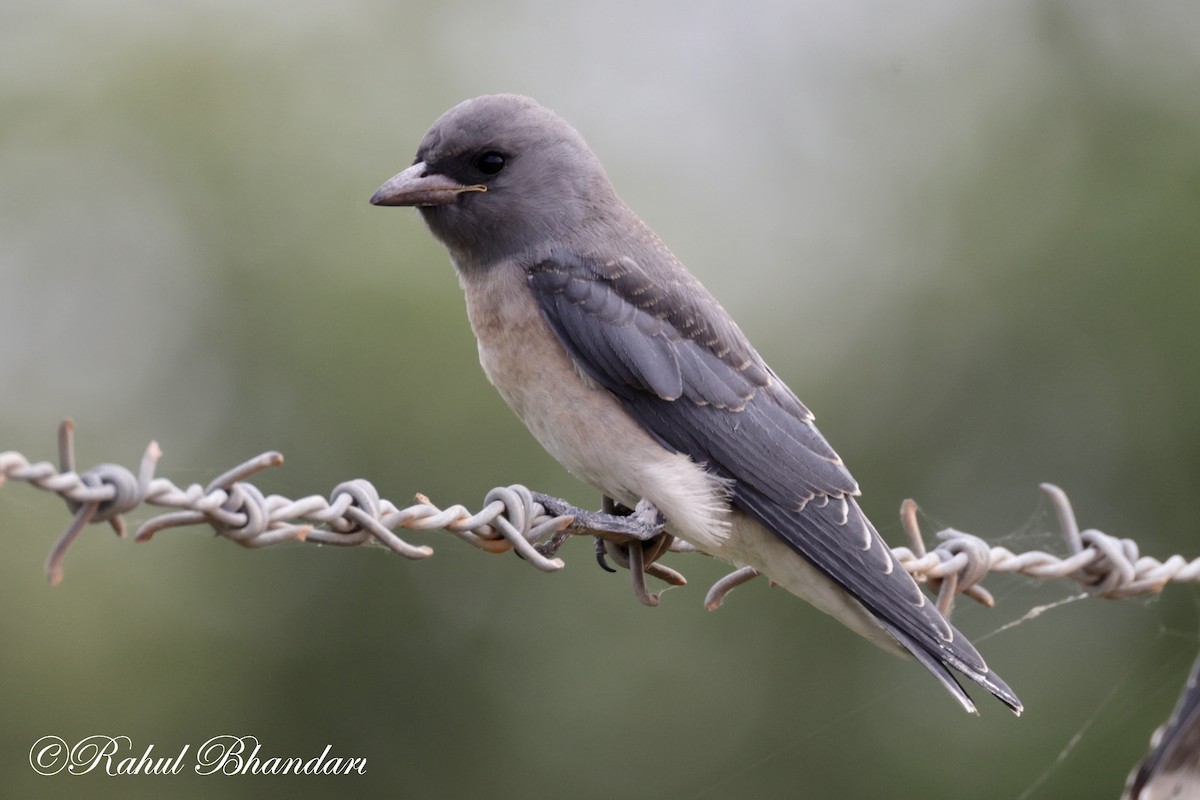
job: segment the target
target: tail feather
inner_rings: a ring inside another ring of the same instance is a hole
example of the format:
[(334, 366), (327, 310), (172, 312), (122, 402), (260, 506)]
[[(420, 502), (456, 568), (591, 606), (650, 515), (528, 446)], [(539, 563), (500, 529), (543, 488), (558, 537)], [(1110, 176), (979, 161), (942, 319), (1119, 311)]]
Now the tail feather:
[(948, 667), (953, 667), (965, 676), (986, 689), (1019, 716), (1023, 710), (1023, 706), (1019, 699), (1003, 680), (992, 672), (980, 672), (960, 662), (949, 653), (932, 653), (911, 637), (905, 634), (896, 627), (881, 619), (880, 623), (932, 674), (969, 713), (977, 714), (977, 708)]
[(735, 488), (735, 502), (859, 602), (892, 636), (927, 668), (968, 711), (975, 712), (975, 706), (949, 670), (955, 670), (989, 691), (1018, 715), (1024, 709), (1016, 695), (987, 665), (970, 641), (940, 614), (907, 572), (897, 564), (893, 555), (852, 497), (820, 497), (798, 511), (779, 504), (751, 486), (739, 482)]

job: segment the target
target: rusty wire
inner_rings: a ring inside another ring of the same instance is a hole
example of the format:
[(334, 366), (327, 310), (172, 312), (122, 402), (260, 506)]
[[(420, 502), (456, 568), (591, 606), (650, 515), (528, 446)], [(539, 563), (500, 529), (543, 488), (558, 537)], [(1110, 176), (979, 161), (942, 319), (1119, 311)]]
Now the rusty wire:
[[(61, 496), (75, 516), (49, 553), (45, 567), (48, 580), (55, 585), (63, 577), (63, 560), (71, 545), (89, 523), (107, 522), (120, 537), (126, 533), (123, 515), (142, 505), (177, 509), (146, 520), (134, 535), (138, 542), (149, 541), (157, 532), (174, 527), (209, 525), (218, 535), (248, 547), (264, 547), (292, 540), (344, 546), (376, 543), (412, 560), (433, 555), (431, 546), (410, 544), (394, 532), (446, 530), (479, 549), (494, 553), (512, 550), (541, 571), (558, 571), (565, 563), (554, 554), (570, 535), (591, 535), (606, 543), (606, 554), (631, 571), (636, 597), (652, 606), (659, 600), (644, 587), (646, 573), (678, 586), (686, 582), (680, 573), (656, 561), (667, 552), (695, 552), (694, 548), (664, 533), (646, 542), (622, 527), (588, 527), (603, 515), (561, 513), (571, 506), (518, 485), (494, 488), (485, 496), (483, 508), (474, 514), (461, 505), (440, 508), (418, 493), (415, 504), (402, 508), (381, 497), (373, 485), (361, 478), (338, 484), (327, 499), (316, 495), (296, 499), (264, 494), (246, 479), (260, 471), (283, 463), (280, 453), (266, 452), (223, 473), (203, 487), (196, 483), (184, 488), (153, 474), (162, 451), (151, 441), (136, 473), (120, 465), (102, 464), (80, 473), (76, 471), (72, 421), (66, 420), (59, 430), (59, 468), (45, 461), (32, 463), (17, 451), (0, 452), (0, 486), (7, 480), (23, 481)], [(1017, 554), (962, 531), (947, 529), (935, 534), (940, 544), (927, 551), (917, 523), (917, 504), (906, 499), (900, 515), (911, 545), (892, 550), (905, 569), (938, 593), (938, 607), (948, 615), (955, 595), (964, 594), (990, 607), (995, 600), (979, 583), (989, 572), (1016, 572), (1040, 579), (1068, 577), (1095, 595), (1112, 599), (1160, 592), (1168, 582), (1200, 582), (1200, 560), (1174, 555), (1163, 561), (1140, 555), (1137, 543), (1092, 529), (1080, 531), (1067, 495), (1055, 485), (1041, 484), (1057, 514), (1069, 554), (1063, 557), (1036, 550)], [(706, 595), (706, 607), (716, 609), (730, 590), (758, 575), (744, 567), (719, 580)]]

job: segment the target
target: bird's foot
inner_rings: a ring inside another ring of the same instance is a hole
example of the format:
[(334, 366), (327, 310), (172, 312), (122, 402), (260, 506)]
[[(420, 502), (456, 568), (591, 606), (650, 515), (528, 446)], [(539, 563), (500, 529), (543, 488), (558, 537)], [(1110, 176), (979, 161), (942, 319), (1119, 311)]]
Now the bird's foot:
[(639, 502), (636, 509), (632, 510), (606, 497), (602, 511), (590, 511), (575, 506), (564, 500), (537, 492), (533, 492), (533, 499), (544, 507), (548, 514), (559, 516), (570, 516), (574, 518), (567, 530), (573, 533), (592, 535), (622, 543), (630, 540), (649, 541), (662, 533), (665, 521), (658, 509), (646, 500)]
[(671, 585), (683, 585), (687, 582), (680, 573), (656, 561), (671, 548), (674, 537), (664, 531), (665, 519), (653, 504), (643, 499), (632, 510), (605, 496), (601, 511), (588, 511), (574, 506), (561, 499), (534, 492), (534, 498), (548, 513), (558, 516), (571, 516), (575, 520), (563, 531), (564, 539), (545, 543), (557, 549), (568, 534), (582, 534), (595, 536), (597, 561), (605, 571), (616, 572), (609, 564), (608, 559), (630, 571), (635, 595), (642, 604), (653, 606), (658, 605), (659, 595), (648, 591), (644, 575), (649, 574)]

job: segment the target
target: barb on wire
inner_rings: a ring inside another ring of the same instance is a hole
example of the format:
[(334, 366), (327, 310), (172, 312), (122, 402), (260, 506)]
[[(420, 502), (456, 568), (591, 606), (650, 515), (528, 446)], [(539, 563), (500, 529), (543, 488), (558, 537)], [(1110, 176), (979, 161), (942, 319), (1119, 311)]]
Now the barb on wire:
[(548, 572), (563, 568), (563, 560), (542, 554), (534, 545), (571, 524), (571, 517), (547, 516), (525, 487), (496, 488), (486, 496), (484, 509), (474, 515), (459, 504), (442, 510), (419, 494), (415, 505), (402, 509), (381, 498), (373, 485), (362, 479), (339, 483), (328, 499), (316, 495), (297, 499), (264, 494), (246, 479), (263, 470), (284, 463), (281, 453), (266, 452), (225, 472), (203, 487), (195, 483), (183, 489), (153, 473), (162, 452), (154, 441), (147, 447), (137, 475), (120, 465), (103, 464), (81, 473), (76, 473), (72, 420), (65, 420), (59, 431), (59, 469), (47, 462), (30, 463), (21, 453), (0, 452), (0, 486), (7, 479), (24, 481), (62, 496), (75, 517), (53, 547), (46, 563), (46, 576), (53, 585), (61, 580), (65, 555), (86, 524), (107, 521), (120, 537), (127, 533), (122, 515), (143, 504), (178, 509), (152, 517), (140, 526), (134, 538), (143, 543), (165, 529), (205, 524), (220, 535), (246, 547), (258, 548), (288, 541), (308, 541), (347, 547), (376, 542), (411, 560), (425, 558), (433, 554), (431, 547), (412, 545), (393, 532), (397, 529), (448, 531), (480, 549), (495, 552), (514, 550), (536, 567)]
[[(633, 511), (606, 500), (604, 512), (589, 512), (518, 485), (493, 489), (475, 514), (458, 504), (442, 509), (420, 494), (414, 504), (401, 509), (381, 496), (372, 484), (359, 478), (337, 485), (328, 499), (315, 495), (297, 499), (264, 494), (246, 479), (283, 462), (282, 454), (268, 451), (221, 474), (204, 487), (195, 483), (183, 489), (153, 473), (162, 454), (154, 441), (147, 447), (137, 473), (119, 465), (102, 464), (80, 473), (76, 469), (72, 421), (66, 419), (59, 429), (59, 468), (47, 462), (32, 463), (16, 451), (0, 452), (0, 483), (18, 479), (61, 496), (74, 516), (51, 550), (44, 569), (52, 585), (62, 580), (64, 556), (89, 523), (107, 522), (119, 536), (125, 536), (124, 514), (142, 505), (175, 509), (152, 517), (140, 526), (134, 538), (143, 543), (165, 529), (206, 524), (216, 533), (246, 547), (265, 547), (289, 540), (345, 546), (377, 543), (409, 559), (422, 559), (434, 554), (430, 546), (411, 544), (395, 532), (444, 530), (489, 553), (513, 551), (541, 571), (558, 571), (565, 564), (555, 553), (572, 534), (597, 537), (599, 563), (608, 570), (607, 557), (631, 572), (635, 596), (645, 604), (656, 605), (659, 597), (644, 585), (647, 574), (676, 586), (686, 583), (683, 575), (657, 561), (668, 552), (698, 552), (665, 531), (661, 515), (645, 500)], [(1069, 578), (1096, 595), (1113, 599), (1160, 592), (1168, 582), (1200, 582), (1200, 560), (1174, 555), (1163, 561), (1139, 554), (1137, 543), (1092, 529), (1080, 531), (1067, 495), (1055, 485), (1040, 485), (1055, 509), (1069, 553), (1065, 558), (1037, 550), (1018, 554), (952, 528), (935, 534), (940, 544), (928, 551), (917, 522), (917, 504), (907, 499), (901, 507), (901, 519), (911, 546), (893, 548), (899, 564), (938, 594), (938, 607), (948, 616), (955, 596), (962, 593), (990, 607), (993, 597), (979, 582), (990, 572), (1017, 572), (1037, 578)], [(759, 575), (754, 569), (741, 568), (720, 579), (707, 593), (704, 604), (711, 610), (718, 608), (731, 590)]]

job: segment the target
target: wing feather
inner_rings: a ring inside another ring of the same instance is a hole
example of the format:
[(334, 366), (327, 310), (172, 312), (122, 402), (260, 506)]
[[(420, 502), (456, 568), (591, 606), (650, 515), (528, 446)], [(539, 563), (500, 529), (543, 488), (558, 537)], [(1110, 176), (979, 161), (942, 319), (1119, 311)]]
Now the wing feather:
[(552, 329), (582, 371), (614, 394), (638, 423), (668, 449), (685, 454), (732, 483), (732, 503), (767, 527), (861, 602), (970, 709), (974, 707), (943, 666), (950, 665), (984, 686), (1017, 711), (1021, 708), (1016, 696), (987, 667), (972, 645), (941, 616), (904, 570), (896, 567), (891, 552), (854, 501), (858, 486), (813, 422), (813, 415), (768, 367), (718, 302), (681, 266), (673, 262), (664, 280), (654, 280), (630, 258), (582, 259), (558, 254), (527, 269), (527, 281)]

